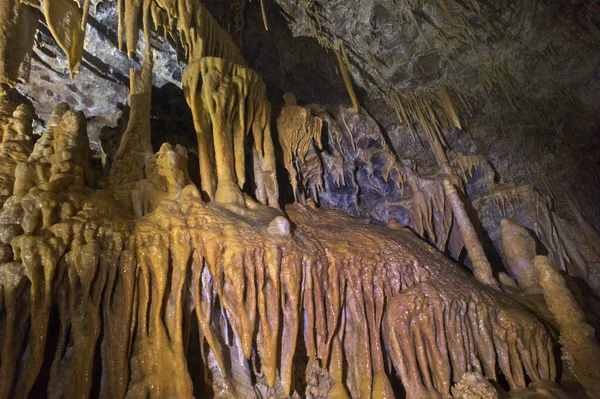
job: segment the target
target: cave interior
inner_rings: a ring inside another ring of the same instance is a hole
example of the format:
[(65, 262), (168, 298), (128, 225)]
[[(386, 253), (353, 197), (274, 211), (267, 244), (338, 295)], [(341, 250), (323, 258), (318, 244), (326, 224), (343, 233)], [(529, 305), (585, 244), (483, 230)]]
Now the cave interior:
[(0, 0), (0, 398), (407, 398), (411, 399), (600, 398), (600, 1), (593, 0)]

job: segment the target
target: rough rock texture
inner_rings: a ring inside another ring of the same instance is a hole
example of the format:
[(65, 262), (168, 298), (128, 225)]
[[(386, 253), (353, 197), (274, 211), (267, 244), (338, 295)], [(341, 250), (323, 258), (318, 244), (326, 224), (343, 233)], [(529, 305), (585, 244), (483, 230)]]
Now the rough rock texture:
[[(71, 78), (69, 72), (65, 53), (56, 43), (43, 20), (37, 35), (36, 45), (33, 50), (30, 76), (26, 84), (17, 85), (18, 92), (27, 97), (35, 112), (36, 120), (36, 131), (39, 135), (43, 130), (43, 124), (48, 118), (55, 103), (65, 102), (74, 108), (83, 110), (87, 116), (92, 149), (99, 154), (104, 152), (101, 140), (101, 129), (107, 127), (115, 127), (126, 103), (129, 84), (129, 70), (133, 67), (139, 68), (145, 47), (143, 39), (134, 60), (130, 59), (116, 47), (117, 15), (114, 4), (94, 1), (90, 8), (80, 72)], [(182, 69), (178, 62), (176, 51), (158, 35), (152, 44), (155, 51), (155, 73), (153, 77), (153, 85), (159, 88), (171, 83), (181, 87), (181, 77)]]
[[(0, 98), (0, 196), (0, 397), (192, 397), (434, 397), (492, 395), (489, 383), (515, 397), (562, 396), (561, 388), (581, 384), (593, 398), (596, 381), (585, 362), (596, 357), (593, 326), (600, 320), (600, 242), (595, 198), (597, 121), (598, 9), (596, 2), (537, 2), (533, 5), (496, 0), (438, 1), (232, 1), (146, 0), (107, 2), (68, 0), (29, 1), (25, 4), (8, 0), (0, 9), (0, 68), (3, 84), (16, 87)], [(558, 293), (542, 302), (530, 259), (544, 253), (541, 289)], [(552, 325), (560, 330), (566, 364), (556, 361)], [(566, 312), (559, 299), (574, 309), (581, 304), (586, 312)], [(523, 226), (510, 232), (505, 218)], [(483, 286), (449, 258), (466, 267)]]
[[(87, 176), (89, 156), (84, 117), (62, 105), (55, 110), (50, 127), (15, 174), (17, 192), (8, 199), (0, 215), (4, 252), (1, 267), (2, 317), (2, 364), (0, 375), (1, 397), (25, 397), (33, 389), (40, 374), (50, 376), (46, 388), (50, 397), (90, 395), (100, 381), (100, 394), (112, 397), (148, 395), (190, 397), (194, 390), (185, 360), (190, 318), (195, 310), (197, 324), (218, 365), (226, 391), (248, 398), (253, 393), (251, 378), (263, 379), (267, 386), (291, 394), (293, 359), (300, 326), (309, 362), (328, 368), (335, 384), (343, 384), (360, 398), (392, 394), (383, 355), (389, 354), (410, 398), (449, 396), (450, 385), (474, 369), (495, 380), (497, 363), (512, 388), (525, 387), (523, 366), (532, 380), (556, 378), (551, 339), (545, 327), (518, 305), (478, 284), (410, 232), (362, 225), (337, 212), (293, 206), (285, 209), (290, 221), (281, 212), (248, 199), (244, 205), (203, 202), (195, 186), (185, 186), (185, 162), (167, 145), (146, 164), (146, 174), (136, 179), (115, 179), (109, 190), (92, 190)], [(52, 364), (45, 361), (49, 326), (59, 329)], [(131, 101), (132, 113), (143, 115), (144, 102)], [(260, 355), (260, 365), (243, 361), (253, 359), (254, 349)], [(448, 334), (448, 339), (436, 340), (437, 334)], [(127, 170), (115, 163), (116, 174)], [(340, 367), (346, 361), (348, 374)], [(101, 371), (93, 366), (100, 361)]]
[(498, 393), (494, 386), (480, 374), (474, 373), (466, 373), (456, 385), (452, 387), (452, 394), (455, 399), (498, 399), (499, 397)]
[[(592, 222), (598, 227), (600, 220), (593, 203), (598, 194), (597, 184), (588, 185), (590, 181), (598, 181), (597, 146), (597, 133), (598, 127), (596, 94), (599, 90), (598, 69), (598, 3), (585, 1), (563, 2), (459, 1), (446, 0), (438, 2), (377, 0), (365, 1), (352, 0), (331, 2), (277, 0), (287, 17), (294, 35), (315, 37), (331, 49), (342, 41), (348, 53), (354, 85), (359, 86), (359, 99), (385, 129), (397, 153), (403, 158), (417, 159), (421, 167), (431, 166), (431, 151), (411, 144), (410, 124), (427, 130), (427, 124), (436, 123), (426, 115), (420, 115), (415, 103), (431, 104), (439, 120), (443, 111), (443, 100), (439, 93), (440, 88), (447, 88), (472, 138), (447, 130), (445, 134), (450, 149), (458, 152), (483, 155), (491, 161), (502, 180), (520, 184), (532, 181), (546, 194), (553, 195), (562, 212), (567, 212), (565, 193), (573, 188)], [(409, 118), (398, 124), (394, 108), (393, 93), (399, 93)]]

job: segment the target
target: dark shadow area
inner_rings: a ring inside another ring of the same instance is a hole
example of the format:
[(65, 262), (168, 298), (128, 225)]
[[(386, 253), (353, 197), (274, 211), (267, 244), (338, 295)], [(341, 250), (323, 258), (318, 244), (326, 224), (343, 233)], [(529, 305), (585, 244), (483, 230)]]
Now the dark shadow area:
[(182, 89), (173, 84), (169, 83), (159, 88), (153, 86), (152, 97), (151, 120), (151, 129), (152, 133), (151, 138), (154, 153), (158, 151), (163, 143), (167, 142), (174, 146), (179, 144), (187, 149), (188, 159), (188, 169), (190, 177), (193, 183), (200, 187), (200, 176), (198, 156), (198, 144), (194, 127), (192, 112), (187, 103)]

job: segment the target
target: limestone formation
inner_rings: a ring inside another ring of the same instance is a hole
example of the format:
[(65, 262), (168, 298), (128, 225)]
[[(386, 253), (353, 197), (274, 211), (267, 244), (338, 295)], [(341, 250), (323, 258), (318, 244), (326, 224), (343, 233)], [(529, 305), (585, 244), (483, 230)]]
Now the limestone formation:
[(476, 373), (465, 373), (459, 383), (452, 387), (452, 394), (454, 398), (459, 399), (498, 399), (499, 397), (497, 390), (493, 385), (480, 374)]
[(245, 160), (245, 138), (252, 130), (253, 146), (254, 178), (257, 196), (261, 202), (278, 208), (278, 190), (275, 177), (275, 158), (269, 123), (271, 111), (270, 104), (266, 98), (266, 88), (260, 77), (251, 69), (223, 58), (205, 57), (189, 65), (186, 71), (185, 83), (188, 102), (192, 108), (198, 139), (202, 189), (210, 199), (226, 203), (245, 204), (242, 192), (246, 179)]
[[(134, 60), (144, 44), (142, 66), (129, 72), (128, 118), (110, 169), (94, 164), (86, 115), (60, 101), (34, 138), (35, 109), (8, 100), (25, 101), (13, 91), (0, 94), (0, 399), (38, 397), (61, 398), (190, 398), (194, 397), (245, 398), (301, 397), (338, 398), (432, 398), (565, 397), (561, 384), (580, 383), (590, 398), (600, 396), (598, 369), (600, 350), (594, 336), (594, 301), (585, 314), (556, 269), (564, 269), (598, 289), (600, 240), (575, 203), (571, 203), (578, 229), (561, 219), (535, 190), (496, 181), (493, 166), (483, 157), (450, 151), (445, 134), (466, 128), (459, 93), (441, 84), (424, 97), (387, 90), (399, 117), (419, 137), (412, 123), (417, 121), (431, 147), (432, 165), (427, 171), (399, 157), (366, 109), (360, 108), (343, 40), (336, 41), (335, 57), (355, 109), (300, 106), (289, 91), (276, 122), (279, 148), (271, 130), (274, 120), (265, 82), (248, 64), (233, 39), (200, 2), (193, 0), (118, 0), (115, 44)], [(3, 85), (26, 82), (39, 14), (65, 56), (71, 76), (82, 67), (88, 14), (99, 2), (67, 0), (5, 1), (0, 7), (0, 72)], [(158, 57), (152, 29), (164, 31), (159, 46), (175, 45), (187, 63), (181, 81), (198, 143), (197, 151), (163, 138), (154, 126), (153, 73)], [(502, 260), (489, 259), (466, 209), (485, 203), (502, 216)], [(276, 172), (279, 155), (289, 176), (294, 200), (281, 195)], [(553, 317), (522, 299), (538, 283)], [(536, 208), (534, 239), (518, 211), (530, 203)], [(452, 2), (440, 1), (444, 17), (469, 28)], [(423, 15), (405, 2), (406, 19), (425, 37), (417, 19)], [(263, 28), (275, 33), (267, 4), (259, 2)], [(319, 33), (317, 2), (301, 1)], [(536, 255), (536, 238), (557, 262)], [(465, 246), (473, 276), (453, 260), (462, 261)], [(564, 363), (554, 357), (557, 347), (557, 325)], [(353, 217), (333, 208), (354, 204)], [(460, 3), (482, 15), (478, 1)], [(332, 49), (331, 37), (321, 34), (318, 42)], [(198, 161), (198, 176), (191, 175), (189, 163)], [(498, 274), (504, 293), (492, 273), (502, 269), (504, 258), (507, 268)], [(144, 41), (139, 40), (139, 20), (143, 25)]]
[(27, 161), (32, 150), (32, 118), (31, 113), (27, 106), (21, 105), (15, 108), (7, 99), (5, 94), (0, 101), (0, 115), (2, 126), (2, 137), (0, 145), (0, 197), (3, 201), (13, 194), (16, 168), (19, 164)]
[(493, 276), (491, 266), (485, 254), (476, 232), (466, 212), (463, 204), (458, 194), (456, 189), (449, 180), (443, 180), (444, 190), (448, 199), (452, 206), (454, 214), (466, 247), (473, 264), (473, 271), (476, 278), (483, 283), (494, 287), (498, 287), (498, 283)]
[(539, 275), (540, 284), (542, 288), (546, 302), (550, 310), (554, 315), (558, 323), (560, 331), (560, 341), (562, 345), (562, 356), (570, 369), (584, 388), (589, 397), (597, 397), (600, 393), (600, 378), (597, 365), (600, 360), (600, 347), (594, 337), (594, 329), (586, 323), (584, 315), (565, 283), (563, 279), (550, 263), (548, 257), (538, 255), (535, 259), (535, 269)]
[[(312, 194), (312, 198), (316, 201), (318, 193), (323, 188), (322, 175), (323, 174), (321, 160), (313, 151), (322, 148), (321, 137), (323, 122), (318, 116), (312, 115), (309, 109), (297, 105), (295, 96), (291, 93), (286, 93), (284, 97), (285, 106), (277, 120), (277, 127), (279, 142), (282, 148), (284, 164), (290, 176), (290, 180), (296, 201), (304, 203), (303, 192), (307, 191)], [(307, 156), (309, 152), (313, 153), (311, 157), (315, 166), (308, 168)], [(297, 171), (302, 171), (299, 177)], [(302, 186), (298, 187), (300, 182)]]
[(29, 78), (33, 48), (34, 37), (37, 29), (38, 19), (36, 11), (18, 0), (12, 0), (8, 1), (3, 1), (0, 7), (0, 82), (11, 86), (19, 82), (26, 82)]
[(507, 265), (512, 275), (517, 281), (522, 289), (538, 285), (538, 277), (535, 268), (534, 261), (536, 254), (536, 244), (534, 239), (522, 225), (507, 219), (501, 220), (502, 244), (503, 252), (507, 260)]
[[(84, 19), (79, 2), (72, 0), (43, 0), (43, 11), (48, 27), (59, 45), (63, 50), (67, 57), (69, 71), (72, 76), (80, 71), (83, 51), (86, 25), (81, 23)], [(87, 8), (89, 11), (89, 4)]]

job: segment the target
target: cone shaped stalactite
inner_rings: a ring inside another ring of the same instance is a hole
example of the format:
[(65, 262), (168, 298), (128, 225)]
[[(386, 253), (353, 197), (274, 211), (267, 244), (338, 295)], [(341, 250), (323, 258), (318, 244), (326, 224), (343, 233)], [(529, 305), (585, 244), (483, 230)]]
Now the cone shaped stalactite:
[(83, 17), (81, 8), (79, 3), (73, 0), (51, 0), (49, 1), (43, 0), (43, 12), (47, 25), (55, 39), (65, 53), (67, 57), (69, 71), (72, 76), (80, 72), (82, 59), (85, 35), (85, 25), (82, 26)]
[(348, 68), (350, 67), (349, 61), (343, 42), (340, 42), (336, 49), (336, 53), (339, 67), (342, 75), (343, 81), (355, 110), (358, 112), (360, 108), (360, 105), (356, 94)]
[(444, 149), (446, 140), (443, 134), (442, 130), (462, 129), (463, 127), (457, 110), (447, 88), (442, 86), (437, 92), (427, 93), (417, 93), (411, 92), (401, 93), (393, 93), (389, 95), (389, 101), (395, 110), (399, 121), (409, 126), (415, 141), (417, 134), (413, 125), (415, 122), (421, 127), (436, 159), (439, 165), (443, 165), (448, 163), (448, 158)]

